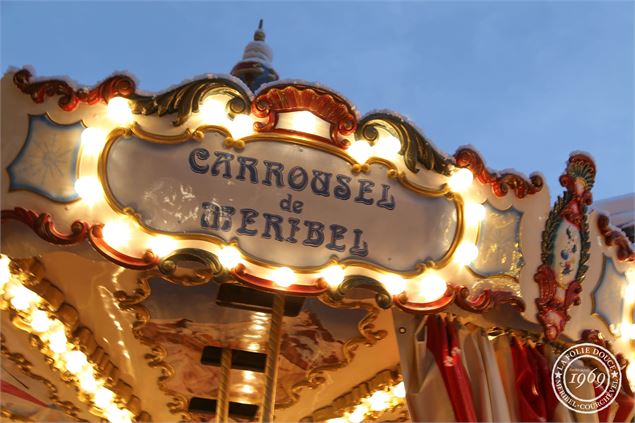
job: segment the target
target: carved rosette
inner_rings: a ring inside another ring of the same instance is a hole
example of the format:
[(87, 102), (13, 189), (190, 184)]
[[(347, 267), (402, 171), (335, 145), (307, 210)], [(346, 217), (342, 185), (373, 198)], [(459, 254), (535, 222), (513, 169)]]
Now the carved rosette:
[(461, 148), (455, 154), (455, 158), (457, 166), (467, 168), (472, 171), (475, 177), (480, 183), (491, 185), (492, 191), (498, 198), (506, 195), (510, 189), (513, 190), (517, 198), (521, 199), (529, 195), (534, 194), (540, 191), (544, 185), (542, 177), (538, 174), (531, 174), (529, 181), (516, 174), (492, 172), (487, 169), (483, 160), (477, 152), (469, 148)]
[(267, 118), (266, 122), (255, 122), (254, 129), (258, 132), (264, 132), (281, 131), (276, 128), (279, 113), (303, 111), (308, 111), (330, 124), (330, 138), (327, 142), (341, 148), (345, 148), (350, 144), (346, 137), (354, 133), (357, 127), (357, 121), (356, 114), (352, 106), (342, 98), (334, 93), (321, 88), (297, 84), (270, 85), (258, 93), (252, 105), (252, 114), (259, 118)]
[(587, 207), (592, 201), (591, 189), (594, 183), (596, 168), (591, 158), (582, 154), (575, 154), (570, 157), (566, 171), (560, 178), (560, 184), (567, 189), (557, 200), (549, 215), (542, 236), (541, 264), (534, 275), (534, 279), (539, 286), (539, 297), (535, 300), (538, 310), (537, 317), (543, 327), (546, 337), (553, 342), (563, 330), (570, 317), (568, 313), (569, 308), (580, 303), (579, 295), (582, 290), (582, 283), (588, 268), (586, 264), (589, 258), (589, 231), (587, 213)]

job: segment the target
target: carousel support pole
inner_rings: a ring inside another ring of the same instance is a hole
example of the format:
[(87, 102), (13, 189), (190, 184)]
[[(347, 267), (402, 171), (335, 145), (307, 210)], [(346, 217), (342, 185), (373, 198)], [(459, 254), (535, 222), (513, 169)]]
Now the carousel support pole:
[(223, 423), (228, 421), (229, 401), (229, 389), (232, 355), (232, 350), (228, 348), (223, 348), (221, 358), (221, 372), (218, 391), (216, 411), (216, 423)]
[(273, 307), (271, 317), (270, 329), (266, 352), (267, 356), (265, 371), (265, 388), (261, 416), (261, 422), (265, 423), (269, 423), (273, 422), (275, 403), (278, 367), (282, 330), (282, 321), (284, 313), (284, 297), (280, 295), (275, 295), (273, 303)]

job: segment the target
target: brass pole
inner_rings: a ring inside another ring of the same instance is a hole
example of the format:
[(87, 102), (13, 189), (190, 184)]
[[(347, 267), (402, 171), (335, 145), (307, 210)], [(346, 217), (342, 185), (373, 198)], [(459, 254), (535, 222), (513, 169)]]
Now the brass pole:
[(229, 397), (230, 374), (231, 370), (232, 350), (228, 348), (223, 348), (221, 358), (221, 371), (217, 397), (216, 418), (216, 423), (223, 423), (228, 421)]
[(282, 331), (282, 322), (284, 311), (284, 297), (280, 295), (275, 295), (273, 303), (269, 335), (266, 352), (267, 356), (265, 371), (265, 387), (261, 415), (261, 422), (272, 423), (274, 415), (278, 365)]

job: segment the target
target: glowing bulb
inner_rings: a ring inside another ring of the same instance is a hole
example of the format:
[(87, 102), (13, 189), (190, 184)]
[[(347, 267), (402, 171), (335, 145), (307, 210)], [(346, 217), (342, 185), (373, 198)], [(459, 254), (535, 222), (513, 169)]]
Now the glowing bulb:
[(294, 272), (290, 268), (286, 267), (280, 267), (273, 272), (271, 278), (276, 284), (282, 287), (288, 287), (292, 285), (296, 280), (296, 276)]
[(466, 203), (464, 210), (466, 220), (475, 224), (477, 224), (484, 220), (486, 213), (485, 207), (481, 204), (475, 203)]
[(82, 153), (93, 156), (97, 156), (102, 150), (105, 144), (106, 140), (106, 133), (104, 130), (92, 127), (90, 127), (83, 130), (81, 134)]
[(315, 133), (318, 124), (317, 117), (312, 113), (308, 111), (301, 111), (293, 113), (293, 125), (297, 130), (308, 133)]
[(474, 244), (463, 242), (457, 248), (454, 255), (455, 259), (459, 264), (464, 265), (468, 265), (477, 258), (478, 254), (478, 248)]
[(623, 336), (630, 339), (635, 340), (635, 324), (626, 324), (621, 327), (623, 327), (622, 332), (622, 336)]
[(66, 369), (73, 374), (78, 374), (82, 369), (88, 363), (86, 355), (82, 352), (77, 350), (66, 352), (65, 357), (66, 365)]
[(393, 295), (397, 295), (401, 293), (405, 290), (406, 285), (406, 281), (402, 277), (392, 274), (388, 274), (381, 277), (381, 282), (384, 287), (389, 294)]
[(221, 249), (218, 253), (218, 258), (220, 262), (225, 268), (229, 269), (233, 269), (241, 263), (242, 257), (239, 251), (236, 247), (230, 246), (226, 246)]
[(250, 385), (244, 384), (246, 385), (242, 385), (241, 390), (243, 393), (250, 394), (254, 392), (254, 388)]
[(103, 198), (102, 193), (102, 187), (99, 181), (96, 177), (88, 176), (84, 176), (76, 179), (74, 186), (75, 190), (82, 200), (91, 205), (96, 203)]
[(11, 277), (10, 266), (11, 261), (8, 256), (2, 255), (0, 258), (0, 289), (4, 288), (4, 287), (9, 281)]
[(114, 395), (112, 391), (104, 387), (99, 387), (93, 396), (93, 401), (99, 408), (103, 409), (107, 409), (113, 403)]
[(234, 118), (229, 125), (229, 128), (233, 138), (236, 139), (240, 139), (250, 135), (253, 133), (253, 122), (250, 116), (243, 114), (237, 114)]
[(447, 283), (440, 275), (433, 271), (428, 271), (423, 276), (419, 283), (419, 289), (417, 297), (418, 302), (426, 303), (436, 301), (444, 295), (447, 289)]
[(403, 381), (402, 381), (393, 388), (393, 395), (397, 397), (398, 398), (404, 398), (406, 395), (405, 386)]
[(266, 329), (266, 326), (262, 325), (263, 324), (258, 324), (256, 323), (251, 325), (251, 329), (257, 331), (261, 331)]
[(631, 356), (630, 361), (629, 359), (629, 364), (626, 369), (626, 374), (631, 386), (631, 387), (635, 387), (635, 356)]
[(45, 311), (37, 309), (39, 310), (34, 310), (31, 314), (31, 322), (30, 324), (32, 329), (36, 332), (43, 333), (49, 330), (52, 322), (48, 315)]
[(626, 287), (624, 291), (624, 298), (627, 303), (631, 303), (635, 302), (635, 283), (629, 283)]
[(251, 381), (255, 380), (255, 376), (253, 372), (251, 371), (245, 371), (243, 375), (245, 381)]
[(159, 257), (163, 257), (175, 250), (177, 244), (175, 240), (167, 236), (163, 235), (151, 237), (148, 243), (148, 247), (155, 255)]
[(460, 168), (454, 173), (450, 176), (448, 181), (448, 185), (451, 190), (455, 192), (463, 192), (472, 185), (473, 179), (473, 174), (469, 169), (465, 168)]
[(368, 399), (369, 401), (371, 411), (382, 411), (389, 407), (390, 399), (391, 399), (390, 395), (386, 392), (382, 390), (378, 390), (371, 395)]
[(348, 415), (348, 420), (353, 423), (361, 423), (364, 419), (365, 414), (369, 411), (367, 406), (363, 404), (358, 404), (353, 411), (353, 412)]
[(132, 421), (130, 416), (130, 412), (126, 410), (121, 409), (113, 405), (108, 407), (104, 413), (105, 416), (108, 421), (114, 423), (129, 423)]
[(94, 376), (92, 369), (88, 369), (84, 368), (77, 376), (81, 389), (85, 392), (89, 394), (94, 394), (99, 387), (98, 383)]
[(218, 99), (211, 97), (207, 97), (200, 106), (199, 111), (200, 114), (206, 122), (218, 122), (223, 121), (227, 114), (225, 107), (226, 103)]
[(108, 223), (103, 227), (102, 232), (104, 240), (112, 247), (119, 247), (127, 245), (131, 238), (131, 231), (130, 224), (124, 219), (118, 219), (120, 220), (115, 220)]
[(133, 117), (128, 100), (122, 97), (115, 97), (109, 100), (107, 109), (108, 117), (112, 120), (118, 124), (123, 125), (128, 125), (133, 122)]
[(396, 157), (401, 149), (401, 144), (400, 140), (391, 135), (384, 135), (377, 141), (373, 147), (374, 153), (375, 156), (382, 157), (388, 159), (392, 159)]
[(63, 330), (59, 330), (50, 334), (48, 342), (49, 342), (49, 349), (57, 354), (61, 354), (67, 351), (67, 339), (65, 334)]
[(259, 351), (260, 349), (260, 345), (257, 343), (250, 343), (249, 345), (248, 343), (247, 349), (251, 351)]
[(19, 311), (24, 311), (28, 309), (32, 306), (39, 300), (39, 296), (32, 291), (20, 284), (17, 284), (10, 287), (8, 291), (8, 296), (11, 297), (10, 302), (15, 309)]
[(371, 146), (365, 141), (356, 141), (351, 144), (347, 150), (347, 152), (356, 162), (360, 164), (364, 164), (373, 154)]
[(329, 419), (328, 418), (327, 423), (348, 423), (348, 422), (345, 418), (339, 417), (337, 418)]
[(626, 277), (629, 283), (631, 284), (635, 284), (635, 266), (630, 266), (626, 271)]
[(332, 265), (324, 269), (321, 274), (322, 279), (327, 283), (330, 287), (335, 288), (340, 285), (344, 278), (345, 274), (344, 269), (340, 266), (336, 265)]

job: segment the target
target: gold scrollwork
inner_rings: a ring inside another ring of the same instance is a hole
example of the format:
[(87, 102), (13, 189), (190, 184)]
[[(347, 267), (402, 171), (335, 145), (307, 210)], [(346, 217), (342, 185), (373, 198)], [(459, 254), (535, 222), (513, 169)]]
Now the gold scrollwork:
[[(62, 410), (67, 415), (77, 421), (83, 420), (77, 414), (81, 411), (76, 405), (69, 401), (61, 401), (58, 390), (56, 386), (48, 380), (40, 375), (34, 374), (31, 370), (33, 366), (22, 354), (9, 351), (5, 339), (4, 334), (0, 334), (0, 352), (4, 358), (9, 360), (15, 364), (25, 375), (43, 383), (47, 387), (49, 395), (49, 399)], [(27, 419), (22, 419), (18, 416), (13, 415), (9, 410), (2, 408), (2, 416), (13, 421), (31, 421)]]

